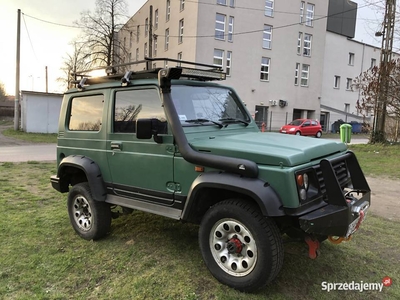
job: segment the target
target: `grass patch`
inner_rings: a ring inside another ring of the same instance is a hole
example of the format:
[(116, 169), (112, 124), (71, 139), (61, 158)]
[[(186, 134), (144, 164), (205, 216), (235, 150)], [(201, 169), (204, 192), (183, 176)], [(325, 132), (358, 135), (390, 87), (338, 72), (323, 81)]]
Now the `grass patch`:
[[(321, 248), (321, 257), (311, 261), (307, 256), (307, 246), (296, 243), (285, 243), (285, 262), (280, 275), (270, 286), (254, 294), (241, 293), (218, 283), (208, 271), (202, 260), (197, 239), (197, 226), (137, 211), (130, 215), (113, 220), (112, 231), (105, 239), (95, 242), (88, 242), (78, 237), (70, 225), (66, 208), (66, 194), (61, 194), (51, 188), (49, 177), (56, 172), (55, 163), (0, 163), (0, 221), (0, 299), (251, 299), (400, 299), (399, 270), (400, 224), (370, 215), (351, 242), (334, 245), (324, 241)], [(333, 291), (329, 293), (321, 290), (321, 282), (381, 282), (384, 276), (390, 276), (394, 283), (391, 287), (383, 288), (382, 292)]]
[(9, 126), (13, 125), (13, 119), (9, 117), (0, 117), (0, 126)]
[(32, 133), (27, 133), (22, 131), (11, 129), (6, 129), (1, 133), (5, 136), (14, 138), (26, 141), (37, 143), (57, 143), (57, 134)]
[(365, 175), (370, 176), (383, 176), (395, 179), (400, 179), (400, 145), (380, 144), (356, 144), (347, 146), (353, 151), (354, 151)]

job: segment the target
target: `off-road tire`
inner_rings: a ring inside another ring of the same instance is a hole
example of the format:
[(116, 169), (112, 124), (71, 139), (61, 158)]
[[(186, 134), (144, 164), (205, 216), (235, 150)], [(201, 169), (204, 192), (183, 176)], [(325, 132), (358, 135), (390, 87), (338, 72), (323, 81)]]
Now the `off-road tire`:
[[(248, 292), (254, 291), (263, 287), (276, 277), (282, 267), (284, 254), (282, 238), (276, 223), (271, 219), (265, 217), (258, 208), (239, 199), (231, 199), (216, 204), (207, 211), (202, 220), (199, 231), (199, 242), (202, 255), (206, 265), (214, 277), (222, 283), (238, 290)], [(237, 252), (231, 250), (238, 246)]]
[(111, 225), (111, 210), (109, 204), (94, 200), (88, 183), (84, 182), (85, 183), (79, 183), (73, 186), (69, 191), (67, 204), (70, 221), (72, 226), (78, 235), (87, 240), (96, 240), (102, 238), (109, 232)]

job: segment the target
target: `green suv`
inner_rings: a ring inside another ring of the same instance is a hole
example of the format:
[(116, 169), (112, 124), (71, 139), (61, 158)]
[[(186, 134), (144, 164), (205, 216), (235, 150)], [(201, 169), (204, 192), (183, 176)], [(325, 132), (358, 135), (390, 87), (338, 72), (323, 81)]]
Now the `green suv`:
[(309, 247), (309, 257), (316, 258), (321, 241), (328, 239), (335, 243), (348, 240), (359, 227), (370, 205), (370, 189), (354, 154), (342, 143), (320, 139), (261, 132), (234, 89), (215, 83), (225, 78), (225, 74), (215, 66), (171, 60), (177, 67), (152, 69), (148, 67), (158, 59), (148, 59), (131, 64), (131, 68), (140, 70), (94, 78), (80, 74), (76, 81), (77, 87), (65, 92), (59, 120), (57, 156), (58, 172), (51, 179), (52, 187), (62, 193), (68, 193), (67, 205), (70, 221), (77, 234), (88, 240), (97, 240), (110, 232), (114, 207), (122, 207), (122, 211), (128, 213), (135, 209), (199, 225), (199, 245), (205, 263), (214, 277), (224, 284), (242, 291), (253, 291), (264, 286), (277, 276), (282, 266), (284, 253), (282, 234), (306, 242)]

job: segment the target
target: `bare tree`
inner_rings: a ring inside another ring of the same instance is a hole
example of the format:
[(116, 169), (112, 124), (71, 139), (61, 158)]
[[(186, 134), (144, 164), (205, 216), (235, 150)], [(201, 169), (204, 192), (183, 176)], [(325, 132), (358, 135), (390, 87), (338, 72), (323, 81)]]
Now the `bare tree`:
[(125, 0), (96, 0), (96, 8), (94, 13), (87, 11), (82, 12), (80, 21), (76, 22), (77, 25), (83, 28), (83, 35), (82, 40), (90, 51), (86, 53), (84, 60), (89, 59), (92, 67), (101, 66), (109, 66), (120, 60), (120, 56), (126, 54), (126, 49), (122, 49), (123, 45), (120, 45), (117, 40), (117, 33), (127, 20), (126, 11), (127, 13), (127, 4)]
[[(359, 75), (354, 81), (353, 86), (358, 89), (360, 89), (361, 97), (361, 101), (357, 103), (356, 108), (364, 117), (371, 112), (375, 115), (382, 113), (381, 108), (384, 106), (379, 102), (384, 100), (385, 113), (388, 118), (396, 120), (396, 125), (400, 119), (400, 59), (396, 60), (393, 60), (385, 64), (386, 70), (382, 70), (382, 67), (375, 66)], [(382, 86), (380, 78), (384, 73), (386, 77), (385, 82), (386, 86), (385, 97), (383, 100), (381, 90)], [(396, 131), (396, 140), (397, 138), (397, 129)], [(390, 130), (390, 127), (385, 129)]]
[(85, 43), (75, 42), (73, 44), (73, 50), (72, 54), (68, 53), (66, 57), (64, 58), (63, 65), (61, 69), (64, 73), (62, 77), (57, 78), (57, 81), (63, 84), (67, 89), (73, 87), (73, 81), (75, 80), (75, 76), (74, 76), (77, 72), (81, 72), (86, 70), (90, 67), (90, 62), (87, 58), (87, 48)]

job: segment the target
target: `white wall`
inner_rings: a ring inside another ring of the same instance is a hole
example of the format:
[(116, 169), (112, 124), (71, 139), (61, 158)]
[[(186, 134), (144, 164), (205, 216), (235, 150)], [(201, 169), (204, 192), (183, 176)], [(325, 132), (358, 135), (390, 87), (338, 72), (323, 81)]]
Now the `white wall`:
[(22, 91), (21, 120), (21, 124), (22, 130), (26, 132), (45, 133), (58, 133), (58, 123), (62, 99), (63, 95), (59, 94), (43, 93), (26, 91)]

